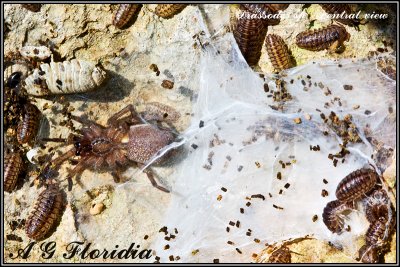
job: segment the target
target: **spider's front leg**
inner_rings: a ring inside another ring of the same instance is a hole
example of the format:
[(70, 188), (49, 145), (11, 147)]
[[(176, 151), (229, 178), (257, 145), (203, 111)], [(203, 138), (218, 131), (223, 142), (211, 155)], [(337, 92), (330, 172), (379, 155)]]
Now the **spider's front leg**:
[(119, 119), (124, 115), (130, 112), (131, 118), (129, 118), (131, 121), (131, 123), (136, 123), (143, 122), (143, 120), (142, 120), (132, 104), (130, 104), (124, 108), (120, 111), (116, 113), (108, 119), (107, 124), (107, 125), (111, 125), (113, 126), (118, 125)]

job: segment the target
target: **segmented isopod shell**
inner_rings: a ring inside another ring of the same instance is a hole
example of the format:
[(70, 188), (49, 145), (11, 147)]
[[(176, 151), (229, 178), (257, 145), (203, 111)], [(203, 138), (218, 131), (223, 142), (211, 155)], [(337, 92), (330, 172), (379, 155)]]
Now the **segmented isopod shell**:
[(383, 189), (377, 189), (379, 190), (374, 190), (367, 200), (366, 209), (365, 211), (367, 220), (371, 223), (373, 223), (379, 219), (381, 217), (385, 218), (385, 220), (388, 220), (389, 216), (389, 209), (390, 201), (388, 196), (385, 190)]
[(106, 80), (106, 72), (99, 66), (97, 66), (93, 63), (81, 60), (74, 59), (70, 61), (58, 62), (52, 62), (50, 64), (41, 64), (39, 69), (35, 69), (34, 73), (26, 78), (26, 89), (29, 94), (39, 96), (57, 94), (63, 94), (80, 93), (90, 91), (101, 85)]
[(57, 185), (53, 184), (48, 186), (45, 190), (41, 192), (30, 215), (27, 220), (25, 227), (26, 233), (28, 237), (36, 240), (40, 240), (44, 238), (53, 228), (62, 215), (63, 203), (63, 196), (60, 190)]
[(44, 46), (26, 46), (22, 48), (21, 48), (19, 52), (20, 52), (21, 56), (27, 59), (29, 59), (37, 61), (42, 61), (50, 57), (52, 54), (51, 50), (48, 47)]
[(268, 263), (291, 263), (291, 254), (289, 248), (285, 246), (282, 247), (272, 253), (268, 260)]
[(314, 30), (310, 30), (299, 33), (296, 37), (296, 44), (301, 48), (313, 51), (318, 51), (330, 48), (336, 41), (340, 47), (344, 41), (349, 41), (350, 35), (343, 26), (339, 25), (329, 25), (329, 26), (319, 29)]
[(344, 223), (342, 219), (340, 216), (343, 212), (351, 209), (348, 204), (340, 202), (341, 201), (335, 200), (328, 203), (327, 204), (323, 211), (322, 218), (323, 216), (323, 221), (324, 223), (331, 232), (336, 233), (340, 233), (343, 229)]
[(22, 172), (24, 168), (24, 163), (20, 152), (12, 152), (8, 154), (7, 154), (4, 159), (4, 191), (11, 193), (15, 188), (19, 177)]
[[(128, 158), (133, 161), (140, 163), (146, 163), (154, 156), (163, 148), (174, 141), (174, 136), (170, 131), (166, 130), (159, 129), (158, 127), (148, 124), (143, 124), (139, 125), (135, 125), (130, 127), (129, 135), (128, 154)], [(160, 158), (157, 162), (161, 162)]]
[(233, 34), (236, 41), (243, 56), (249, 65), (249, 66), (253, 66), (257, 64), (260, 58), (262, 46), (267, 32), (267, 26), (263, 19), (252, 19), (238, 18), (234, 23), (233, 30)]
[(21, 4), (21, 6), (28, 10), (32, 12), (39, 12), (41, 8), (41, 5), (43, 4)]
[(388, 226), (387, 221), (385, 218), (382, 217), (373, 223), (371, 223), (366, 233), (366, 244), (372, 246), (377, 245), (381, 242), (382, 242), (384, 238), (387, 239), (388, 237), (385, 238), (385, 231)]
[(20, 144), (24, 144), (29, 143), (34, 140), (37, 134), (39, 127), (41, 117), (41, 113), (38, 108), (34, 105), (27, 102), (24, 106), (24, 110), (23, 117), (19, 124), (18, 123), (17, 134), (17, 139)]
[(279, 36), (274, 34), (268, 34), (266, 38), (265, 43), (270, 60), (275, 70), (279, 72), (285, 69), (291, 68), (292, 64), (289, 50), (283, 39)]
[(123, 28), (131, 19), (136, 13), (136, 12), (140, 10), (141, 5), (139, 4), (120, 4), (116, 12), (113, 17), (113, 25), (117, 27), (118, 28)]
[(276, 12), (280, 10), (284, 10), (288, 8), (289, 6), (289, 4), (267, 4), (268, 7), (274, 12)]
[(158, 4), (155, 10), (155, 14), (165, 19), (169, 19), (178, 14), (189, 4)]
[(370, 191), (375, 185), (378, 179), (378, 174), (373, 169), (367, 168), (364, 168), (354, 171), (346, 176), (338, 185), (336, 191), (336, 195), (337, 199), (343, 202), (348, 202), (357, 199)]
[[(339, 15), (343, 14), (344, 11), (347, 16), (351, 14), (352, 14), (352, 12), (351, 7), (347, 4), (320, 4), (320, 5), (324, 10), (326, 12), (331, 15)], [(333, 17), (334, 19), (335, 20), (341, 23), (351, 26), (356, 26), (360, 24), (360, 20), (355, 19), (345, 18), (342, 19)]]
[(364, 263), (378, 263), (378, 253), (377, 248), (372, 246), (365, 245), (361, 247), (359, 251), (359, 260)]
[(180, 118), (180, 113), (178, 112), (173, 108), (169, 106), (156, 102), (149, 102), (151, 103), (146, 103), (145, 108), (145, 109), (141, 114), (146, 121), (156, 121), (175, 122)]

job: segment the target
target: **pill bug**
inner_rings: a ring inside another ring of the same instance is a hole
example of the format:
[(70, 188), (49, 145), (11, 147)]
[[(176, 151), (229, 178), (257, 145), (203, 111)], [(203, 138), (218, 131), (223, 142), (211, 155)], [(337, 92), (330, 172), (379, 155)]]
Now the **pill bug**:
[[(326, 13), (330, 14), (331, 15), (339, 15), (343, 14), (343, 11), (347, 16), (351, 14), (352, 14), (352, 10), (349, 4), (321, 4), (320, 5)], [(357, 26), (360, 24), (360, 20), (355, 18), (337, 18), (337, 20), (334, 16), (334, 20), (335, 20), (341, 23), (351, 26)]]
[(373, 191), (370, 196), (367, 200), (366, 208), (365, 211), (367, 220), (371, 223), (375, 222), (376, 221), (381, 217), (385, 218), (387, 221), (389, 218), (389, 208), (390, 203), (389, 198), (385, 190), (383, 189), (379, 189)]
[(112, 21), (113, 25), (120, 29), (127, 25), (127, 24), (134, 16), (140, 9), (141, 5), (139, 4), (120, 4), (118, 8), (113, 17)]
[(365, 245), (361, 247), (359, 251), (359, 255), (358, 260), (359, 260), (364, 263), (378, 263), (378, 250), (377, 248), (372, 246)]
[(289, 248), (285, 246), (284, 246), (274, 251), (271, 255), (268, 260), (268, 263), (291, 263), (291, 254)]
[(51, 50), (47, 47), (45, 46), (23, 46), (19, 51), (22, 57), (23, 57), (27, 59), (38, 61), (42, 61), (45, 60), (51, 56), (52, 54)]
[(11, 152), (6, 155), (4, 159), (4, 191), (11, 193), (15, 188), (17, 184), (18, 179), (24, 169), (24, 162), (22, 158), (21, 154), (18, 150), (18, 152)]
[(26, 233), (28, 237), (36, 240), (40, 240), (46, 237), (54, 227), (57, 222), (62, 216), (62, 211), (64, 202), (62, 193), (59, 188), (57, 184), (50, 184), (45, 190), (40, 193), (33, 209), (28, 218), (26, 222), (25, 229)]
[(336, 195), (337, 199), (343, 202), (348, 202), (357, 199), (370, 191), (375, 185), (378, 180), (378, 176), (374, 169), (367, 168), (363, 168), (352, 172), (345, 177), (341, 181), (338, 185), (336, 191)]
[(102, 68), (102, 67), (91, 62), (74, 59), (70, 61), (58, 62), (52, 62), (49, 64), (41, 64), (39, 69), (35, 69), (33, 73), (27, 77), (25, 81), (27, 93), (36, 96), (41, 96), (55, 94), (63, 94), (80, 93), (90, 91), (98, 87), (105, 81), (107, 74)]
[(169, 19), (178, 14), (189, 4), (158, 4), (155, 10), (155, 13), (156, 15), (165, 19)]
[(375, 246), (380, 244), (388, 238), (384, 236), (387, 228), (387, 220), (381, 216), (378, 220), (373, 223), (371, 223), (366, 233), (366, 244), (371, 246)]
[(290, 52), (287, 46), (284, 41), (280, 36), (273, 34), (268, 34), (265, 40), (265, 43), (270, 60), (273, 66), (277, 72), (279, 72), (285, 69), (291, 68), (293, 64), (291, 59)]
[(322, 217), (324, 223), (331, 232), (336, 233), (340, 233), (343, 229), (344, 224), (343, 220), (340, 216), (346, 211), (352, 210), (351, 209), (351, 208), (348, 204), (340, 202), (341, 201), (335, 200), (334, 201), (328, 202), (326, 206), (323, 211)]
[(256, 65), (260, 59), (262, 46), (267, 32), (267, 27), (265, 23), (262, 19), (251, 19), (239, 18), (234, 22), (233, 33), (235, 39), (243, 56), (249, 65), (252, 66)]
[(306, 49), (312, 51), (320, 51), (326, 49), (330, 49), (331, 51), (340, 52), (344, 41), (349, 41), (350, 35), (343, 26), (333, 24), (326, 27), (314, 30), (310, 30), (299, 33), (296, 37), (296, 44), (301, 48)]
[(34, 140), (38, 131), (41, 117), (41, 113), (37, 107), (33, 104), (29, 103), (24, 104), (24, 112), (22, 118), (22, 119), (19, 123), (17, 129), (17, 139), (20, 144), (24, 144), (29, 143)]
[(266, 24), (271, 26), (276, 25), (280, 23), (280, 18), (278, 14), (279, 7), (277, 6), (273, 6), (270, 4), (241, 4), (240, 6), (242, 10), (249, 12), (251, 14), (245, 14), (248, 16), (250, 15), (251, 20), (252, 19), (259, 18), (263, 20)]
[(21, 4), (22, 7), (32, 12), (39, 12), (41, 8), (42, 4)]

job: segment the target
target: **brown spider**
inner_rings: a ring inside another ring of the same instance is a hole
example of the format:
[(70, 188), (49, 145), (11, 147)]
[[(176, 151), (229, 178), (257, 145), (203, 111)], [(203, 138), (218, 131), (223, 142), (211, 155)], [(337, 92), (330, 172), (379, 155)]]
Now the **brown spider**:
[[(79, 122), (85, 126), (80, 131), (79, 135), (75, 135), (71, 134), (67, 139), (51, 138), (43, 139), (45, 141), (60, 141), (73, 146), (70, 150), (52, 161), (45, 169), (45, 171), (54, 170), (60, 166), (63, 162), (76, 156), (81, 157), (77, 164), (73, 169), (68, 171), (69, 191), (72, 185), (71, 180), (74, 176), (80, 175), (85, 169), (102, 170), (112, 171), (111, 172), (116, 182), (121, 181), (121, 171), (135, 163), (140, 168), (144, 167), (162, 148), (174, 142), (176, 135), (172, 130), (161, 126), (160, 116), (146, 116), (146, 114), (138, 114), (132, 105), (129, 105), (109, 118), (105, 127), (93, 121), (81, 117), (71, 116), (71, 119)], [(156, 183), (151, 169), (144, 170), (153, 186), (165, 192), (170, 191)], [(160, 163), (171, 155), (171, 153), (167, 153), (154, 163)], [(157, 126), (146, 122), (153, 120), (158, 121)], [(163, 118), (169, 116), (165, 112)], [(129, 116), (122, 118), (125, 114), (129, 114)]]

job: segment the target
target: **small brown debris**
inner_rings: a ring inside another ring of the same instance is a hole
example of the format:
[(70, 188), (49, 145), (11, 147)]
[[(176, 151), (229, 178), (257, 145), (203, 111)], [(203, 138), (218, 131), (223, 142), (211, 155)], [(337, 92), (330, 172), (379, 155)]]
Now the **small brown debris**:
[(248, 207), (252, 204), (249, 202), (247, 202), (246, 205)]
[(196, 255), (199, 251), (199, 249), (194, 250), (192, 251), (192, 255)]
[(170, 247), (170, 245), (168, 244), (164, 246), (164, 250), (168, 250)]
[(321, 193), (321, 196), (324, 197), (328, 196), (328, 191), (324, 189), (323, 189)]
[(297, 124), (300, 124), (302, 122), (301, 118), (296, 118), (292, 120)]
[(159, 76), (160, 74), (160, 72), (157, 65), (155, 64), (151, 64), (150, 66), (150, 70), (154, 71), (156, 74), (156, 76)]
[(240, 254), (242, 254), (242, 251), (238, 248), (236, 248), (236, 251)]
[(147, 240), (149, 236), (147, 235), (145, 235), (144, 238), (144, 240)]
[(240, 208), (240, 213), (244, 214), (242, 213), (244, 213), (244, 209), (242, 208)]
[(235, 226), (235, 222), (231, 221), (230, 220), (229, 225), (234, 226)]
[(213, 263), (219, 263), (219, 259), (215, 259), (214, 258)]
[(221, 187), (221, 189), (223, 192), (227, 192), (227, 189), (223, 187)]
[(353, 105), (353, 110), (356, 110), (360, 108), (360, 105)]
[(256, 167), (259, 168), (261, 167), (261, 164), (259, 162), (255, 162)]
[(256, 238), (254, 240), (255, 243), (260, 243), (260, 240)]
[(281, 172), (278, 172), (277, 175), (277, 179), (279, 180), (283, 179), (282, 178)]
[(315, 222), (318, 220), (318, 215), (314, 215), (312, 218), (312, 221)]
[(222, 199), (222, 195), (218, 195), (217, 198), (218, 201), (221, 201)]
[(353, 86), (351, 85), (344, 85), (343, 88), (344, 86), (344, 90), (352, 90), (353, 88)]
[(265, 196), (264, 196), (261, 194), (254, 194), (256, 195), (251, 195), (251, 198), (262, 198), (260, 199), (265, 200)]
[(164, 88), (168, 89), (172, 89), (174, 85), (174, 82), (167, 80), (163, 80), (161, 86)]
[(230, 241), (227, 241), (227, 244), (232, 245), (234, 245), (234, 242)]

